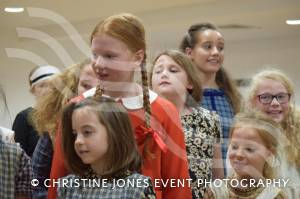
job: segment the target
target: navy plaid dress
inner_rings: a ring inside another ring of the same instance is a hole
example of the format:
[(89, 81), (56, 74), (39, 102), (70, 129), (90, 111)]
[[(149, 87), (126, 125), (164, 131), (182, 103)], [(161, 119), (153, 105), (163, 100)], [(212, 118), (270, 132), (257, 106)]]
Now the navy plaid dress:
[[(73, 186), (59, 186), (57, 189), (57, 198), (60, 199), (102, 199), (154, 199), (156, 198), (152, 183), (150, 178), (137, 173), (133, 173), (122, 180), (129, 181), (133, 183), (139, 181), (143, 183), (139, 185), (129, 186), (116, 186), (111, 183), (107, 183), (104, 185), (99, 186), (95, 186), (91, 183), (86, 183), (86, 185), (81, 181), (79, 181), (79, 184), (73, 183)], [(66, 177), (60, 179), (65, 180), (69, 183), (75, 182), (75, 181), (80, 179), (80, 177), (75, 175), (70, 175)]]
[(51, 165), (53, 156), (53, 148), (51, 139), (48, 133), (43, 133), (40, 137), (33, 154), (32, 159), (33, 174), (34, 178), (39, 180), (38, 181), (40, 182), (37, 186), (33, 187), (33, 198), (36, 199), (47, 199), (48, 189), (44, 184), (44, 181), (49, 178), (51, 169)]
[(213, 89), (209, 88), (203, 90), (202, 104), (201, 105), (202, 107), (212, 111), (215, 111), (220, 117), (222, 133), (223, 137), (222, 150), (222, 156), (224, 164), (224, 172), (226, 176), (226, 170), (225, 166), (226, 166), (225, 162), (227, 153), (228, 145), (228, 138), (232, 120), (234, 116), (233, 106), (229, 103), (229, 100), (222, 89)]

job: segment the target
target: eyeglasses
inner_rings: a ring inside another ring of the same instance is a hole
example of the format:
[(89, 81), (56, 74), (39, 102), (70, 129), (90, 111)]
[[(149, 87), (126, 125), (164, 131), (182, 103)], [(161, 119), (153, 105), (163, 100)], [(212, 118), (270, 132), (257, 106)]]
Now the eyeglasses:
[(262, 104), (270, 104), (273, 100), (275, 97), (278, 102), (278, 103), (283, 104), (288, 103), (290, 99), (290, 96), (292, 96), (288, 93), (281, 93), (274, 95), (269, 94), (267, 93), (263, 93), (265, 94), (257, 95), (257, 96), (259, 100)]

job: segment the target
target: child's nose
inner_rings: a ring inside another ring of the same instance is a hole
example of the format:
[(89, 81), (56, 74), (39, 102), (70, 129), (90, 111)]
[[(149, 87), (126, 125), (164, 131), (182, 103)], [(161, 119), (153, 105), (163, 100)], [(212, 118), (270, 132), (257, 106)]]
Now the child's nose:
[(243, 159), (245, 155), (243, 150), (242, 149), (238, 149), (236, 152), (236, 157), (239, 159)]
[(220, 51), (219, 51), (218, 47), (214, 46), (216, 47), (212, 47), (212, 51), (211, 51), (213, 55), (219, 55)]
[(167, 70), (163, 70), (162, 73), (162, 77), (168, 77), (169, 75), (168, 71)]
[(99, 70), (102, 69), (102, 71), (105, 67), (106, 69), (106, 66), (104, 58), (102, 56), (98, 56), (94, 61), (94, 65), (93, 66), (94, 68)]
[(271, 105), (275, 105), (276, 106), (281, 104), (279, 103), (277, 98), (275, 97), (274, 97), (271, 102)]
[(75, 138), (75, 143), (73, 144), (77, 145), (80, 145), (84, 143), (83, 137), (81, 135), (77, 135), (76, 140)]

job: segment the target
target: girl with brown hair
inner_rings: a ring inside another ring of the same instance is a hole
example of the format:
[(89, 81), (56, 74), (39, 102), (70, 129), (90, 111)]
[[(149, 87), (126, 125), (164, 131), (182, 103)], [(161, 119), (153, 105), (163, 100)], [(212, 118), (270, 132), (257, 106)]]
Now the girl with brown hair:
[[(101, 96), (97, 92), (93, 98), (87, 98), (77, 103), (71, 103), (64, 109), (62, 119), (62, 141), (68, 167), (74, 175), (69, 175), (61, 180), (73, 181), (80, 178), (102, 180), (106, 179), (108, 181), (99, 187), (95, 186), (83, 190), (81, 186), (68, 188), (62, 187), (58, 187), (58, 198), (73, 198), (84, 194), (85, 198), (101, 198), (110, 195), (110, 198), (120, 198), (124, 197), (133, 199), (138, 198), (155, 198), (154, 192), (150, 178), (136, 173), (140, 171), (141, 163), (141, 159), (134, 137), (133, 131), (128, 114), (123, 106), (110, 98)], [(121, 178), (124, 182), (133, 183), (131, 186), (120, 186), (116, 185), (116, 181), (120, 181)], [(137, 184), (138, 180), (143, 183)]]
[(200, 79), (196, 72), (196, 68), (192, 61), (184, 54), (178, 51), (169, 50), (161, 53), (156, 57), (150, 74), (152, 86), (153, 90), (163, 97), (167, 99), (174, 104), (180, 113), (182, 125), (183, 125), (185, 141), (189, 164), (189, 171), (192, 182), (192, 188), (193, 198), (198, 199), (202, 198), (205, 191), (205, 186), (198, 185), (198, 179), (209, 180), (219, 178), (223, 179), (224, 177), (220, 141), (221, 143), (221, 132), (219, 118), (217, 114), (216, 114), (199, 106), (202, 91)]
[[(235, 114), (240, 111), (241, 103), (241, 96), (223, 66), (225, 41), (223, 36), (218, 28), (212, 24), (208, 23), (200, 23), (190, 26), (180, 45), (180, 50), (189, 56), (198, 68), (198, 74), (200, 77), (203, 89), (203, 97), (201, 103), (202, 107), (212, 111), (216, 111), (220, 117), (223, 137), (222, 152), (223, 161), (226, 159), (228, 134), (230, 127), (231, 121)], [(226, 169), (223, 170), (226, 174)]]

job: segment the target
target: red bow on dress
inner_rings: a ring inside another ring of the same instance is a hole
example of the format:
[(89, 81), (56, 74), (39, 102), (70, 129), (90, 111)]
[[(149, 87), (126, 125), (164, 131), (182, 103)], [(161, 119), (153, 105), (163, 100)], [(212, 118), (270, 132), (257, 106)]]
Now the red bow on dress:
[(136, 134), (136, 138), (138, 142), (144, 140), (147, 135), (150, 134), (155, 141), (163, 152), (166, 153), (167, 151), (167, 147), (163, 140), (162, 139), (159, 135), (158, 132), (150, 127), (149, 128), (142, 125), (141, 125), (137, 127), (135, 132)]

